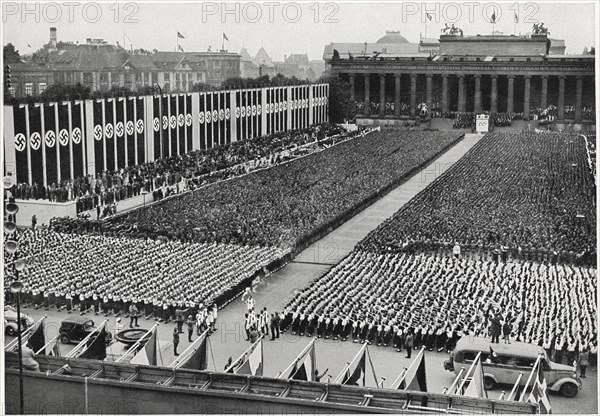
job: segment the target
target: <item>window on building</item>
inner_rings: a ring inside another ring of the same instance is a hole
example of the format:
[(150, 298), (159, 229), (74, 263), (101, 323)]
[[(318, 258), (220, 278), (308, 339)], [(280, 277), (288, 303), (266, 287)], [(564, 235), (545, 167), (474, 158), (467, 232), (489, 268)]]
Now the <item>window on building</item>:
[(47, 83), (45, 82), (39, 82), (38, 85), (38, 93), (41, 94), (45, 91), (47, 87)]
[(15, 87), (13, 86), (12, 85), (9, 89), (9, 95), (13, 97), (15, 96)]
[(33, 83), (27, 82), (29, 83), (25, 83), (25, 94), (26, 96), (30, 96), (33, 95)]

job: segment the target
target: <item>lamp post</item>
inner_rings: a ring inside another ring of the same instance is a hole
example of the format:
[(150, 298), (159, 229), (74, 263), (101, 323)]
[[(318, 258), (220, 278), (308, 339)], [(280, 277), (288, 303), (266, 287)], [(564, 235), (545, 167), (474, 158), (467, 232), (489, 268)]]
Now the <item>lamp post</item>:
[[(23, 284), (18, 280), (18, 273), (24, 269), (26, 262), (22, 259), (18, 259), (13, 262), (15, 276), (15, 280), (10, 284), (10, 291), (16, 295), (17, 311), (17, 324), (18, 346), (19, 372), (19, 394), (20, 414), (24, 413), (23, 371), (22, 358), (22, 336), (20, 304), (20, 294), (23, 288)], [(5, 205), (5, 211), (7, 215), (7, 220), (5, 223), (5, 231), (10, 237), (5, 242), (5, 249), (9, 254), (13, 254), (17, 252), (19, 247), (19, 243), (12, 236), (15, 232), (17, 228), (14, 219), (19, 210), (18, 206), (15, 203), (11, 202)]]

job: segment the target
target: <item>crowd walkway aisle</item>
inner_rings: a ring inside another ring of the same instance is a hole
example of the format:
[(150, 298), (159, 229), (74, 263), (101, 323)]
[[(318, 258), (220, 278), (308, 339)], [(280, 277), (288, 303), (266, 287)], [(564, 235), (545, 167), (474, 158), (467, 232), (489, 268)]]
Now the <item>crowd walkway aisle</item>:
[[(291, 262), (256, 285), (253, 291), (257, 309), (267, 307), (269, 313), (280, 311), (294, 293), (325, 272), (350, 252), (358, 242), (449, 168), (480, 140), (482, 136), (477, 134), (466, 134), (465, 138), (451, 148), (414, 176), (379, 200), (303, 251)], [(234, 360), (250, 345), (244, 339), (243, 324), (247, 306), (238, 298), (219, 311), (218, 324), (219, 331), (210, 337), (215, 361), (218, 367), (223, 366), (231, 354)], [(265, 344), (264, 356), (270, 358), (265, 363), (265, 375), (271, 375), (275, 368), (283, 370), (309, 340), (302, 340), (301, 345), (293, 345), (299, 342), (298, 337), (285, 337), (285, 346), (281, 341)], [(227, 346), (218, 345), (226, 342)]]

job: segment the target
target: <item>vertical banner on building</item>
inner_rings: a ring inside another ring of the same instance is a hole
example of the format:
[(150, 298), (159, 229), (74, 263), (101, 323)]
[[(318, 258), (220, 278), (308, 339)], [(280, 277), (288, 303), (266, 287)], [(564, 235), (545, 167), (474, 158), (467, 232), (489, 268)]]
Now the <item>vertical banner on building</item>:
[(105, 165), (103, 169), (114, 169), (115, 162), (114, 153), (114, 126), (113, 99), (102, 100), (104, 107), (104, 117), (103, 121), (104, 137), (104, 155)]
[(221, 90), (217, 94), (217, 98), (218, 120), (218, 141), (219, 145), (223, 145), (226, 143), (225, 120), (225, 113), (224, 109), (225, 105), (224, 94)]
[(259, 137), (262, 137), (264, 133), (263, 132), (263, 110), (264, 112), (263, 103), (263, 89), (257, 89), (257, 132)]
[[(84, 101), (75, 101), (71, 106), (71, 110), (70, 135), (71, 139), (73, 175), (73, 178), (82, 177), (85, 173), (85, 164), (86, 156), (85, 152), (84, 117)], [(92, 136), (90, 144), (93, 145), (93, 138)]]
[(183, 110), (185, 124), (184, 131), (185, 151), (186, 153), (191, 151), (194, 149), (193, 140), (193, 133), (192, 100), (192, 94), (186, 94), (183, 96), (184, 108), (184, 112)]
[(137, 160), (136, 149), (137, 145), (136, 132), (136, 108), (137, 97), (129, 97), (124, 100), (123, 104), (125, 107), (124, 114), (125, 124), (124, 122), (125, 137), (124, 137), (126, 152), (126, 166), (133, 166), (137, 164)]
[(247, 133), (247, 120), (246, 115), (247, 95), (247, 91), (242, 89), (241, 94), (240, 108), (241, 130), (241, 140), (245, 140), (248, 138)]
[[(124, 168), (126, 164), (126, 150), (125, 141), (126, 137), (125, 126), (126, 122), (124, 112), (124, 102), (128, 99), (121, 97), (113, 101), (115, 114), (114, 127), (114, 137), (116, 148), (116, 153), (115, 157), (116, 167), (118, 169)], [(109, 165), (109, 169), (113, 169), (112, 165)]]
[(214, 145), (213, 131), (212, 114), (213, 107), (212, 92), (208, 92), (206, 95), (205, 121), (206, 123), (206, 149), (211, 149)]
[(207, 149), (206, 124), (206, 93), (200, 93), (199, 96), (199, 111), (198, 113), (199, 131), (200, 149)]
[(180, 94), (176, 96), (177, 102), (177, 113), (176, 111), (177, 118), (178, 152), (179, 155), (185, 154), (187, 150), (186, 137), (185, 111), (186, 99), (186, 94)]
[(56, 137), (55, 126), (55, 110), (54, 105), (57, 103), (51, 103), (47, 105), (43, 105), (43, 114), (44, 150), (46, 163), (45, 167), (46, 177), (46, 181), (49, 186), (53, 184), (56, 186), (58, 178), (57, 171)]
[(36, 183), (41, 186), (44, 185), (44, 181), (45, 175), (44, 170), (39, 168), (43, 165), (43, 148), (42, 125), (41, 115), (43, 110), (41, 105), (28, 105), (26, 108), (29, 115), (29, 138), (30, 156), (32, 183)]
[(235, 110), (237, 106), (236, 93), (235, 89), (228, 92), (228, 110), (226, 110), (226, 115), (228, 122), (229, 133), (230, 141), (233, 142), (237, 141), (237, 120), (235, 116)]
[(243, 140), (242, 129), (241, 107), (242, 105), (242, 94), (240, 90), (235, 90), (235, 102), (234, 115), (236, 127), (236, 140), (238, 141)]
[[(134, 118), (133, 118), (135, 129), (135, 138), (134, 155), (136, 164), (141, 164), (146, 163), (148, 158), (147, 156), (150, 149), (150, 142), (146, 142), (146, 137), (148, 137), (145, 131), (148, 125), (145, 121), (145, 102), (144, 97), (136, 97), (133, 101), (133, 110)], [(151, 121), (154, 121), (151, 116)]]
[(192, 124), (190, 128), (192, 133), (191, 142), (192, 143), (191, 150), (200, 150), (200, 130), (202, 126), (199, 122), (200, 100), (200, 94), (196, 92), (190, 94), (191, 105), (188, 109), (188, 111), (191, 115)]
[[(29, 105), (14, 105), (12, 108), (13, 115), (14, 137), (15, 163), (14, 168), (10, 166), (6, 166), (6, 172), (12, 172), (16, 177), (18, 183), (29, 182), (29, 160), (28, 155), (31, 151), (28, 141), (28, 135), (27, 133), (29, 121), (26, 117), (28, 112), (27, 107)], [(5, 145), (5, 161), (9, 160), (8, 156), (10, 147)], [(9, 122), (5, 119), (5, 123)]]
[(162, 129), (161, 98), (162, 97), (154, 95), (152, 99), (152, 111), (153, 119), (152, 123), (153, 139), (153, 160), (158, 160), (161, 156), (161, 149), (162, 145), (161, 134)]
[(223, 92), (224, 102), (225, 100), (224, 113), (225, 118), (224, 123), (224, 128), (226, 141), (224, 143), (229, 144), (234, 140), (233, 136), (233, 132), (231, 128), (231, 91)]
[(162, 117), (161, 122), (162, 134), (161, 157), (166, 157), (170, 156), (171, 152), (170, 123), (170, 95), (161, 96), (161, 111)]
[(177, 147), (178, 146), (177, 139), (177, 125), (176, 104), (176, 100), (177, 94), (174, 95), (169, 95), (167, 99), (167, 103), (168, 129), (168, 147), (167, 145), (168, 151), (165, 156), (170, 157), (178, 154)]
[(255, 138), (254, 129), (253, 121), (254, 123), (253, 111), (252, 111), (254, 104), (254, 89), (250, 89), (249, 91), (248, 89), (248, 101), (247, 105), (246, 110), (248, 125), (248, 137), (251, 138)]
[(58, 123), (58, 144), (60, 168), (60, 177), (62, 181), (73, 179), (71, 176), (71, 138), (69, 121), (71, 110), (71, 102), (65, 102), (63, 103), (57, 103)]

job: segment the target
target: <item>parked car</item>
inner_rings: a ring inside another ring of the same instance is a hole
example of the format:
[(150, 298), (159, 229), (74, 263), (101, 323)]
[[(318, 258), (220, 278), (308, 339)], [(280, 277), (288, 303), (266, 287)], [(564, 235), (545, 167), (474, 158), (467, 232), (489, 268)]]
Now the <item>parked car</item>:
[[(60, 339), (62, 344), (74, 343), (78, 343), (87, 337), (91, 333), (97, 329), (93, 320), (73, 317), (62, 321), (59, 330)], [(107, 346), (112, 341), (112, 334), (107, 331)]]
[[(543, 372), (549, 391), (559, 392), (566, 397), (574, 397), (582, 387), (582, 383), (573, 366), (552, 362), (543, 348), (539, 346), (522, 342), (500, 343), (491, 344), (489, 340), (476, 337), (463, 337), (458, 342), (451, 355), (450, 359), (444, 362), (444, 369), (458, 374), (461, 367), (468, 368), (480, 351), (484, 377), (484, 383), (486, 390), (492, 390), (498, 385), (514, 385), (520, 373), (524, 373), (519, 385), (524, 386), (539, 354), (542, 354), (541, 363)], [(493, 349), (494, 356), (490, 357)]]
[[(5, 334), (9, 336), (16, 336), (18, 333), (18, 326), (17, 313), (14, 308), (9, 306), (5, 306), (4, 311), (4, 326)], [(34, 324), (34, 320), (29, 316), (21, 312), (21, 332), (23, 332)]]

